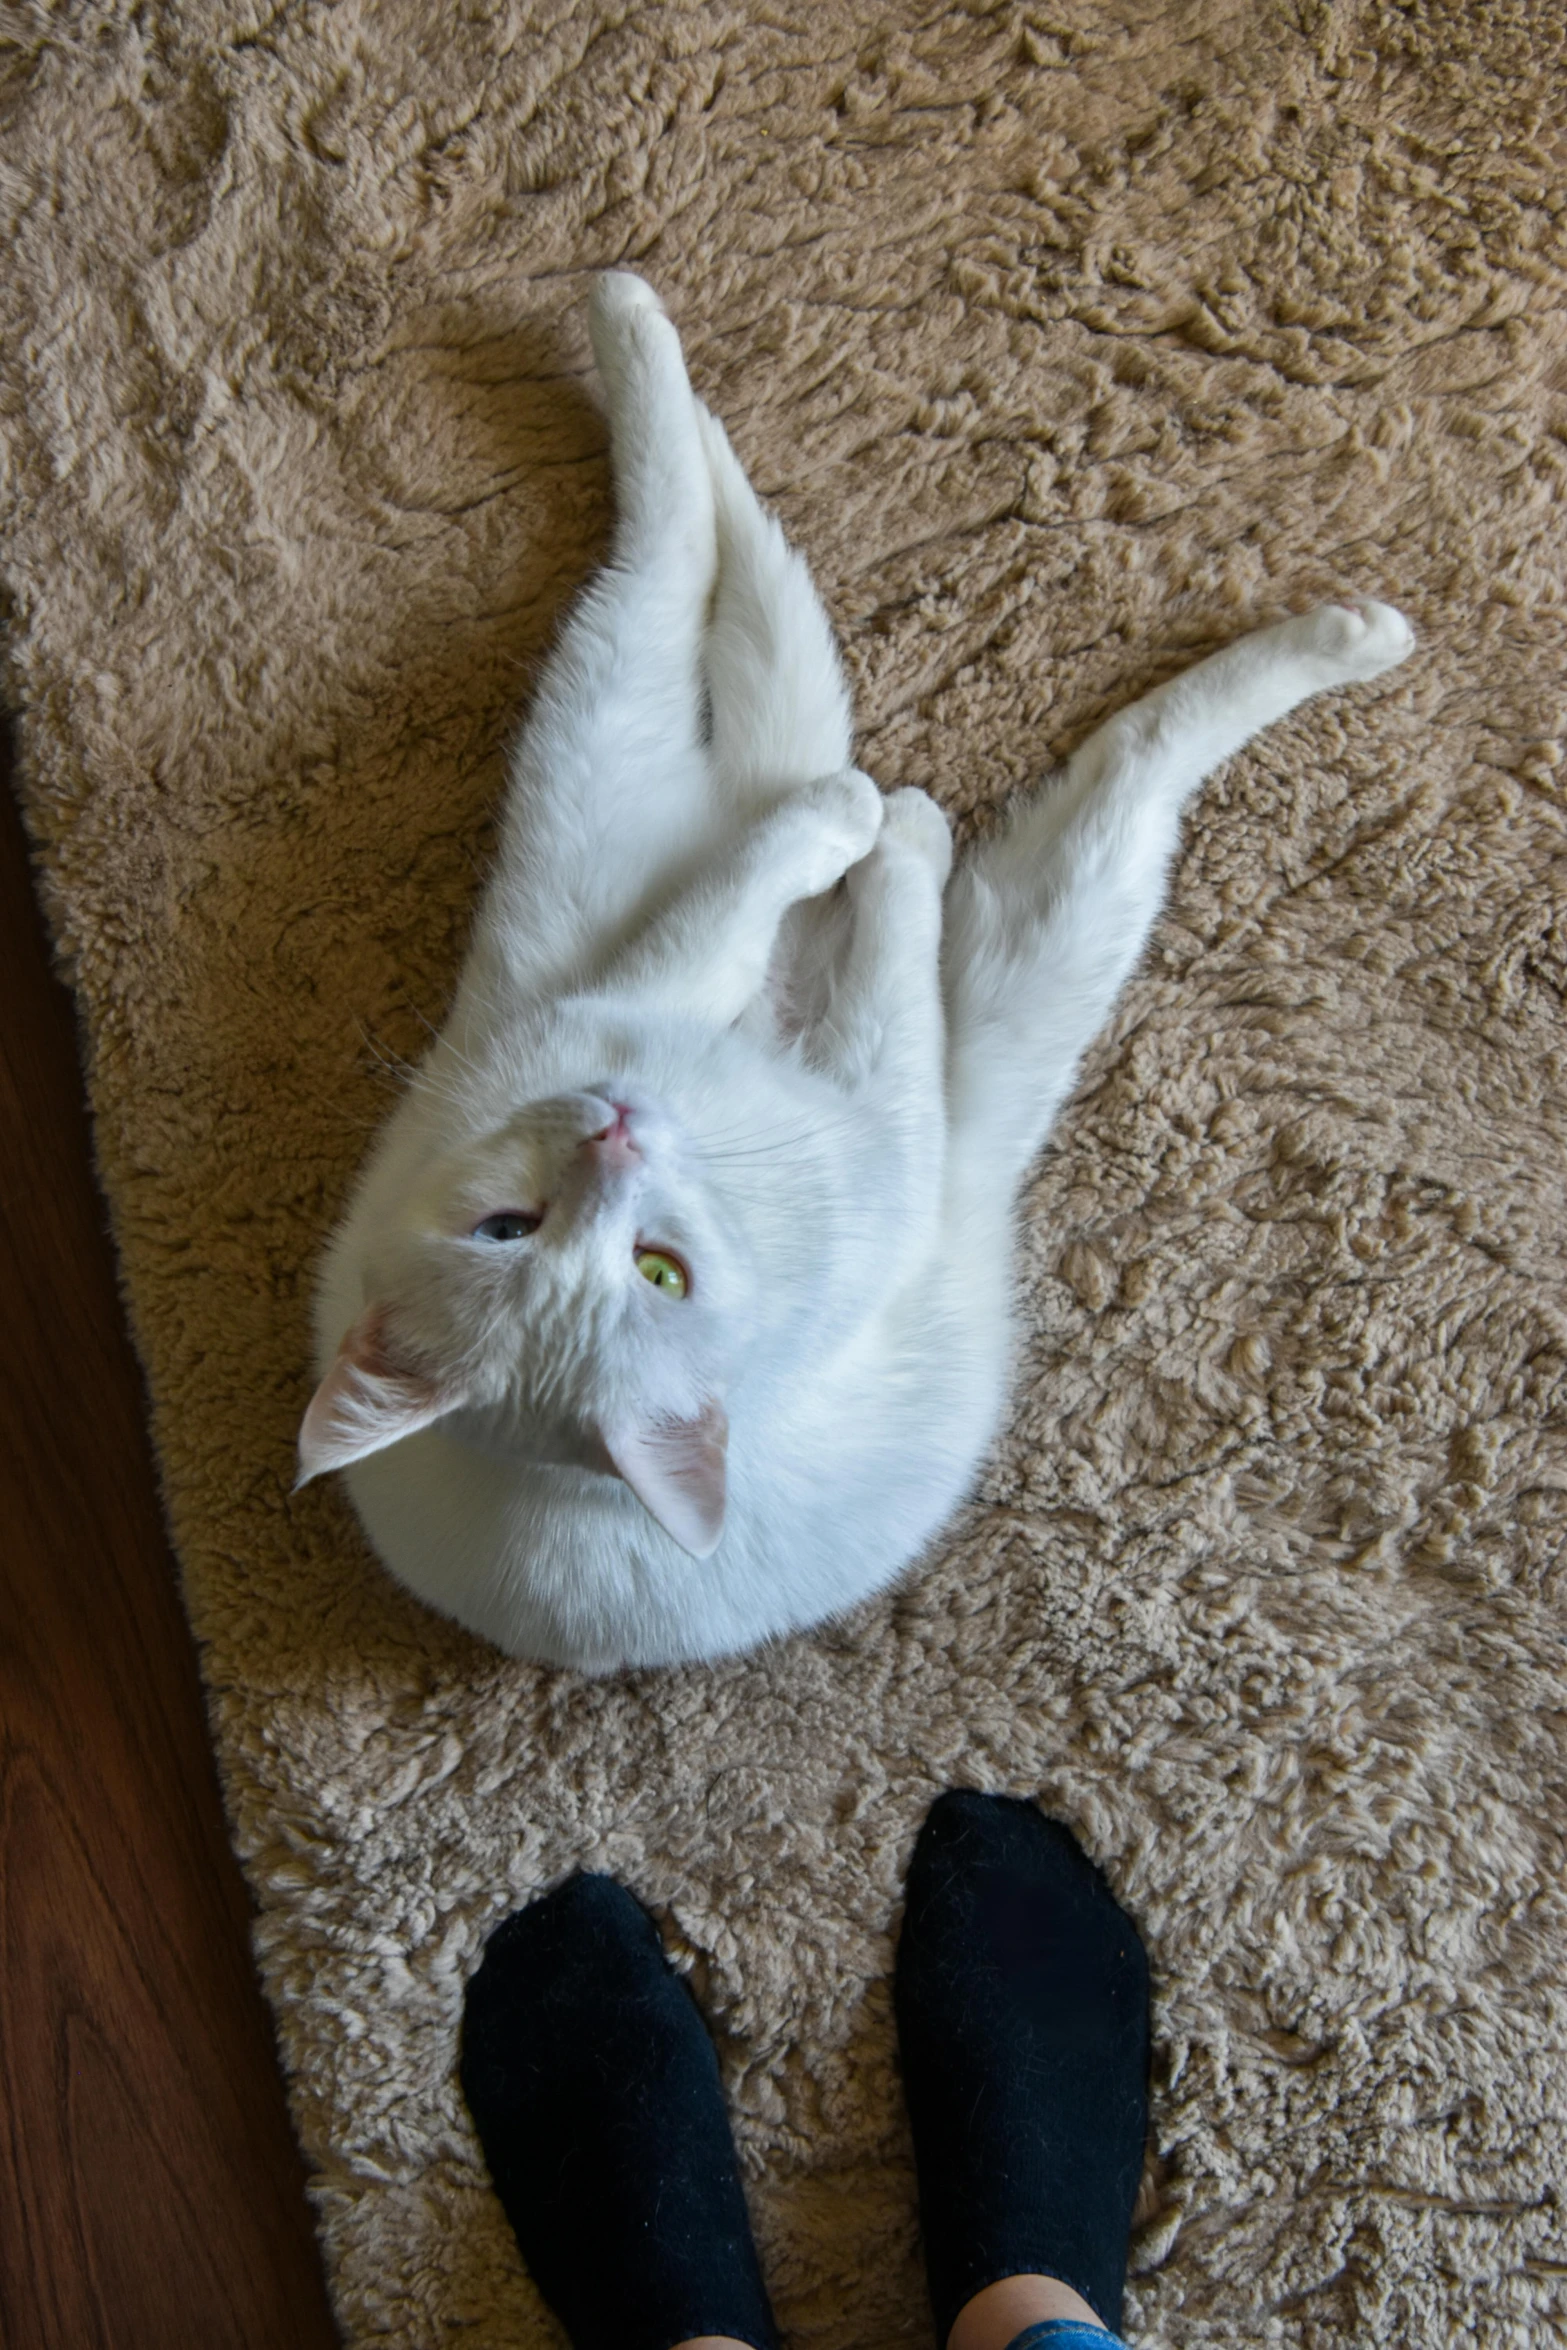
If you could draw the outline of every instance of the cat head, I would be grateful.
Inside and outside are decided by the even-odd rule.
[[[740,1339],[756,1322],[758,1273],[753,1246],[696,1147],[665,1108],[619,1081],[529,1104],[496,1131],[439,1157],[392,1217],[368,1234],[361,1258],[362,1293],[370,1301],[347,1332],[306,1413],[299,1439],[300,1481],[349,1465],[435,1422],[452,1419],[469,1438],[540,1459],[617,1472],[676,1542],[700,1558],[716,1548],[725,1521],[727,1426],[724,1398]]]

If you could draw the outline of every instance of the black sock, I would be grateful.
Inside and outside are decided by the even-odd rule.
[[[775,2350],[777,2337],[756,2256],[711,2042],[687,1987],[669,1968],[654,1924],[630,1894],[607,1876],[579,1875],[497,1927],[465,1997],[460,2079],[498,2192],[534,2280],[580,2350],[661,2350],[703,2333],[733,2336],[762,2350]]]
[[[1024,1801],[950,1792],[932,1806],[912,1859],[894,1982],[900,2049],[916,2152],[925,2252],[941,2346],[963,2305],[984,2286],[1014,2274],[1044,2273],[1072,2286],[1112,2330],[1119,2325],[1131,2217],[1139,2185],[1148,2120],[1149,1982],[1146,1955],[1136,1931],[1067,1830]]]

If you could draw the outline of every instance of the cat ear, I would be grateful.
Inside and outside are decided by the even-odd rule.
[[[715,1550],[722,1534],[726,1502],[726,1452],[729,1423],[721,1405],[712,1400],[692,1419],[645,1418],[605,1432],[605,1446],[617,1471],[664,1530],[693,1557],[706,1558]]]
[[[386,1341],[382,1309],[372,1306],[349,1330],[307,1409],[299,1432],[297,1489],[325,1471],[343,1468],[380,1450],[441,1417],[461,1399],[429,1375],[394,1357]]]

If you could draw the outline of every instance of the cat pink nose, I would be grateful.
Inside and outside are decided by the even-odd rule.
[[[613,1122],[585,1139],[583,1146],[601,1166],[626,1166],[641,1155],[631,1127],[631,1114],[627,1105],[612,1101],[610,1105],[615,1113]]]

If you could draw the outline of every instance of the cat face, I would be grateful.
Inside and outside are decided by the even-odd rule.
[[[660,1102],[619,1080],[528,1104],[497,1130],[438,1159],[390,1225],[372,1236],[363,1263],[368,1304],[315,1395],[300,1436],[302,1476],[346,1465],[422,1427],[457,1414],[468,1439],[544,1460],[617,1471],[677,1541],[702,1556],[716,1546],[723,1520],[726,1422],[722,1400],[740,1339],[755,1320],[756,1264],[696,1149]]]

